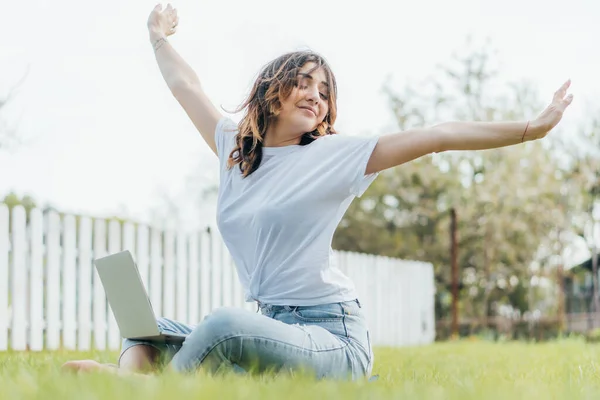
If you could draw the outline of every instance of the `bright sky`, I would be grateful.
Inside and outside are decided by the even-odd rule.
[[[156,2],[148,0],[123,1],[31,0],[10,2],[0,14],[1,61],[0,97],[30,69],[15,101],[0,115],[19,130],[28,143],[10,152],[0,151],[0,196],[10,191],[31,195],[43,204],[49,202],[62,210],[100,215],[120,213],[146,221],[149,211],[160,204],[159,193],[180,196],[189,176],[207,176],[199,185],[216,178],[216,160],[168,91],[157,68],[147,34],[146,19]],[[390,74],[398,84],[423,78],[461,46],[469,33],[482,42],[488,35],[500,53],[504,75],[508,80],[532,79],[547,99],[566,78],[572,78],[576,100],[564,124],[575,123],[590,102],[600,94],[600,54],[598,50],[600,3],[593,0],[573,0],[567,3],[536,0],[434,0],[349,2],[345,1],[294,2],[277,0],[242,0],[218,1],[179,0],[173,3],[181,17],[178,32],[170,41],[197,72],[213,102],[231,109],[242,100],[260,66],[281,53],[307,46],[323,54],[331,63],[339,83],[338,129],[347,134],[381,134],[393,129],[393,121],[380,87]],[[212,206],[204,208],[205,217],[212,215]]]

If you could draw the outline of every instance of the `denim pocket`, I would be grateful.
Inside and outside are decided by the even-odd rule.
[[[339,303],[330,304],[315,306],[304,306],[294,307],[293,312],[294,317],[301,321],[318,323],[319,322],[330,322],[343,321],[345,317],[344,309],[342,307]]]

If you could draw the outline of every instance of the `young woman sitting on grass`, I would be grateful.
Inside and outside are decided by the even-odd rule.
[[[65,368],[79,370],[146,371],[165,361],[173,371],[191,372],[201,368],[211,371],[233,369],[238,371],[297,370],[311,371],[317,378],[360,379],[370,376],[373,365],[373,354],[364,312],[351,280],[336,267],[331,248],[333,233],[352,200],[363,193],[380,172],[434,152],[499,148],[543,138],[556,126],[572,99],[567,93],[568,81],[557,90],[549,106],[535,120],[514,122],[452,122],[376,137],[353,137],[335,132],[337,94],[335,77],[325,59],[309,50],[284,54],[264,66],[242,108],[244,116],[237,125],[219,112],[204,93],[200,79],[166,39],[175,32],[178,22],[177,12],[169,4],[164,10],[157,4],[148,19],[149,36],[160,71],[166,83],[220,163],[220,181],[217,210],[217,220],[220,232],[233,258],[248,300],[258,303],[260,314],[234,308],[218,308],[194,327],[161,317],[158,322],[163,328],[189,335],[181,346],[156,344],[125,339],[117,369],[89,360],[67,362]]]

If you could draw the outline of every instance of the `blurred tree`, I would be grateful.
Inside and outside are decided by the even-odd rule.
[[[571,149],[570,167],[571,166],[569,178],[583,189],[585,195],[579,208],[581,212],[574,222],[579,222],[578,233],[585,241],[590,251],[592,263],[593,292],[592,303],[590,309],[600,312],[600,304],[598,274],[598,254],[600,242],[599,232],[600,214],[600,119],[597,112],[591,112],[592,117],[583,122],[579,130],[578,141]]]
[[[15,193],[11,192],[5,196],[1,202],[5,204],[10,208],[12,208],[18,205],[22,205],[25,209],[28,214],[32,209],[36,207],[36,202],[31,196],[27,195],[20,197]]]
[[[543,141],[505,148],[474,152],[449,152],[426,156],[382,173],[361,199],[354,201],[334,237],[334,247],[343,250],[361,251],[432,262],[435,267],[438,290],[436,309],[442,318],[449,310],[448,293],[450,286],[449,209],[454,206],[458,212],[459,262],[461,277],[462,313],[473,316],[486,317],[492,314],[494,304],[515,302],[514,307],[524,312],[522,289],[529,286],[529,266],[535,258],[537,250],[557,220],[565,218],[557,201],[561,180],[549,141]],[[499,90],[493,54],[486,45],[474,49],[469,42],[465,55],[455,55],[451,63],[440,68],[438,76],[429,78],[417,88],[409,85],[396,93],[388,84],[385,89],[400,131],[411,127],[431,125],[446,120],[509,120],[533,118],[544,108],[531,84],[523,83],[509,85],[506,90]]]
[[[88,218],[94,222],[98,220],[105,222],[105,231],[108,232],[109,224],[113,221],[117,221],[121,232],[121,247],[124,243],[123,230],[126,224],[131,225],[135,230],[140,225],[146,225],[125,216],[114,215],[105,217],[95,217],[91,215],[81,214],[75,214],[62,212],[52,206],[48,205],[43,206],[37,203],[34,198],[28,195],[19,196],[18,194],[12,192],[4,196],[0,201],[0,204],[6,204],[10,210],[17,206],[21,206],[25,209],[26,215],[26,223],[29,224],[30,220],[31,210],[40,208],[44,214],[50,212],[56,212],[62,221],[66,215],[72,215],[75,220],[75,224],[77,235],[81,226],[81,222],[82,218]],[[12,232],[13,221],[11,216],[9,219],[9,232]],[[96,232],[92,230],[91,242],[93,243]],[[106,236],[105,246],[108,246],[108,236]]]
[[[17,140],[17,131],[15,128],[9,127],[7,123],[2,119],[0,119],[0,150],[6,148],[11,144]],[[18,86],[22,83],[25,78],[26,74],[21,81],[16,84],[8,93],[4,98],[0,98],[0,114],[4,111],[12,99],[16,94]]]
[[[26,212],[26,221],[29,222],[30,215],[30,211],[36,207],[36,203],[30,195],[26,195],[19,197],[16,193],[12,192],[7,194],[0,203],[6,204],[10,211],[17,206],[23,206]],[[9,232],[12,232],[12,228],[13,224],[12,222],[12,218],[9,218]]]

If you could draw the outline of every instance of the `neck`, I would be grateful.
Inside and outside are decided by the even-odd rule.
[[[280,122],[275,121],[270,124],[268,128],[263,142],[263,147],[280,147],[292,145],[298,145],[301,140],[302,134],[299,134],[296,138],[296,136],[291,137],[288,135],[284,135],[283,132],[288,132],[292,129],[286,126]]]

